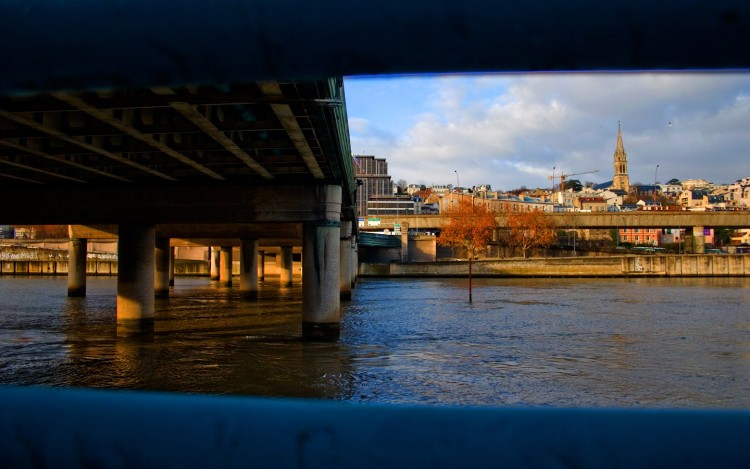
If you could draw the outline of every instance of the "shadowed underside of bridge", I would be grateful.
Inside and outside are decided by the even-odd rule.
[[[338,78],[307,81],[253,82],[238,84],[60,92],[0,98],[0,180],[6,190],[16,193],[15,201],[2,209],[4,223],[115,223],[130,222],[161,223],[283,221],[309,218],[322,209],[316,200],[316,187],[328,184],[342,185],[342,218],[352,219],[354,186],[342,83]]]

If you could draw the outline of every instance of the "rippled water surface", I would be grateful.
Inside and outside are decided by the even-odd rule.
[[[117,339],[115,322],[116,278],[89,278],[87,298],[66,298],[66,278],[0,277],[0,384],[12,384],[160,390],[200,393],[306,397],[369,402],[476,405],[722,408],[750,408],[750,279],[474,279],[473,303],[469,305],[466,279],[361,280],[350,302],[342,304],[342,338],[337,344],[306,343],[299,340],[302,305],[300,287],[281,288],[272,280],[262,284],[259,301],[243,300],[235,289],[221,287],[205,278],[178,278],[170,299],[156,301],[156,331],[152,340]]]

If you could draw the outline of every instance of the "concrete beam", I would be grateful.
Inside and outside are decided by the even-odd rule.
[[[214,224],[300,222],[331,218],[339,219],[341,215],[341,186],[331,185],[299,185],[201,185],[189,186],[159,185],[149,186],[115,185],[88,187],[67,187],[62,191],[57,188],[41,186],[30,191],[13,203],[0,205],[0,219],[9,224],[76,224],[81,225],[148,224],[152,225],[189,224],[199,221],[204,224]]]

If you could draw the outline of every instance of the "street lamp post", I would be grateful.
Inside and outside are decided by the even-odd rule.
[[[455,174],[456,174],[456,178],[457,182],[456,189],[458,190],[460,186],[459,179],[459,175],[457,171],[458,170],[454,170]]]
[[[655,168],[654,184],[653,189],[653,199],[655,203],[656,201],[656,190],[657,178],[657,174],[659,166],[659,164],[657,164]]]

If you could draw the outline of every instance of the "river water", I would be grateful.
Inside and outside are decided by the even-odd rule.
[[[156,390],[195,393],[301,397],[363,402],[486,406],[625,407],[750,409],[750,278],[628,279],[474,279],[473,303],[468,304],[467,279],[367,279],[359,281],[351,301],[342,303],[342,337],[338,343],[307,343],[300,340],[301,286],[280,288],[274,278],[262,283],[258,301],[243,300],[236,289],[221,287],[205,278],[178,278],[170,298],[156,301],[156,332],[151,340],[118,339],[115,326],[116,278],[89,277],[87,298],[66,298],[66,278],[0,277],[0,384]]]

